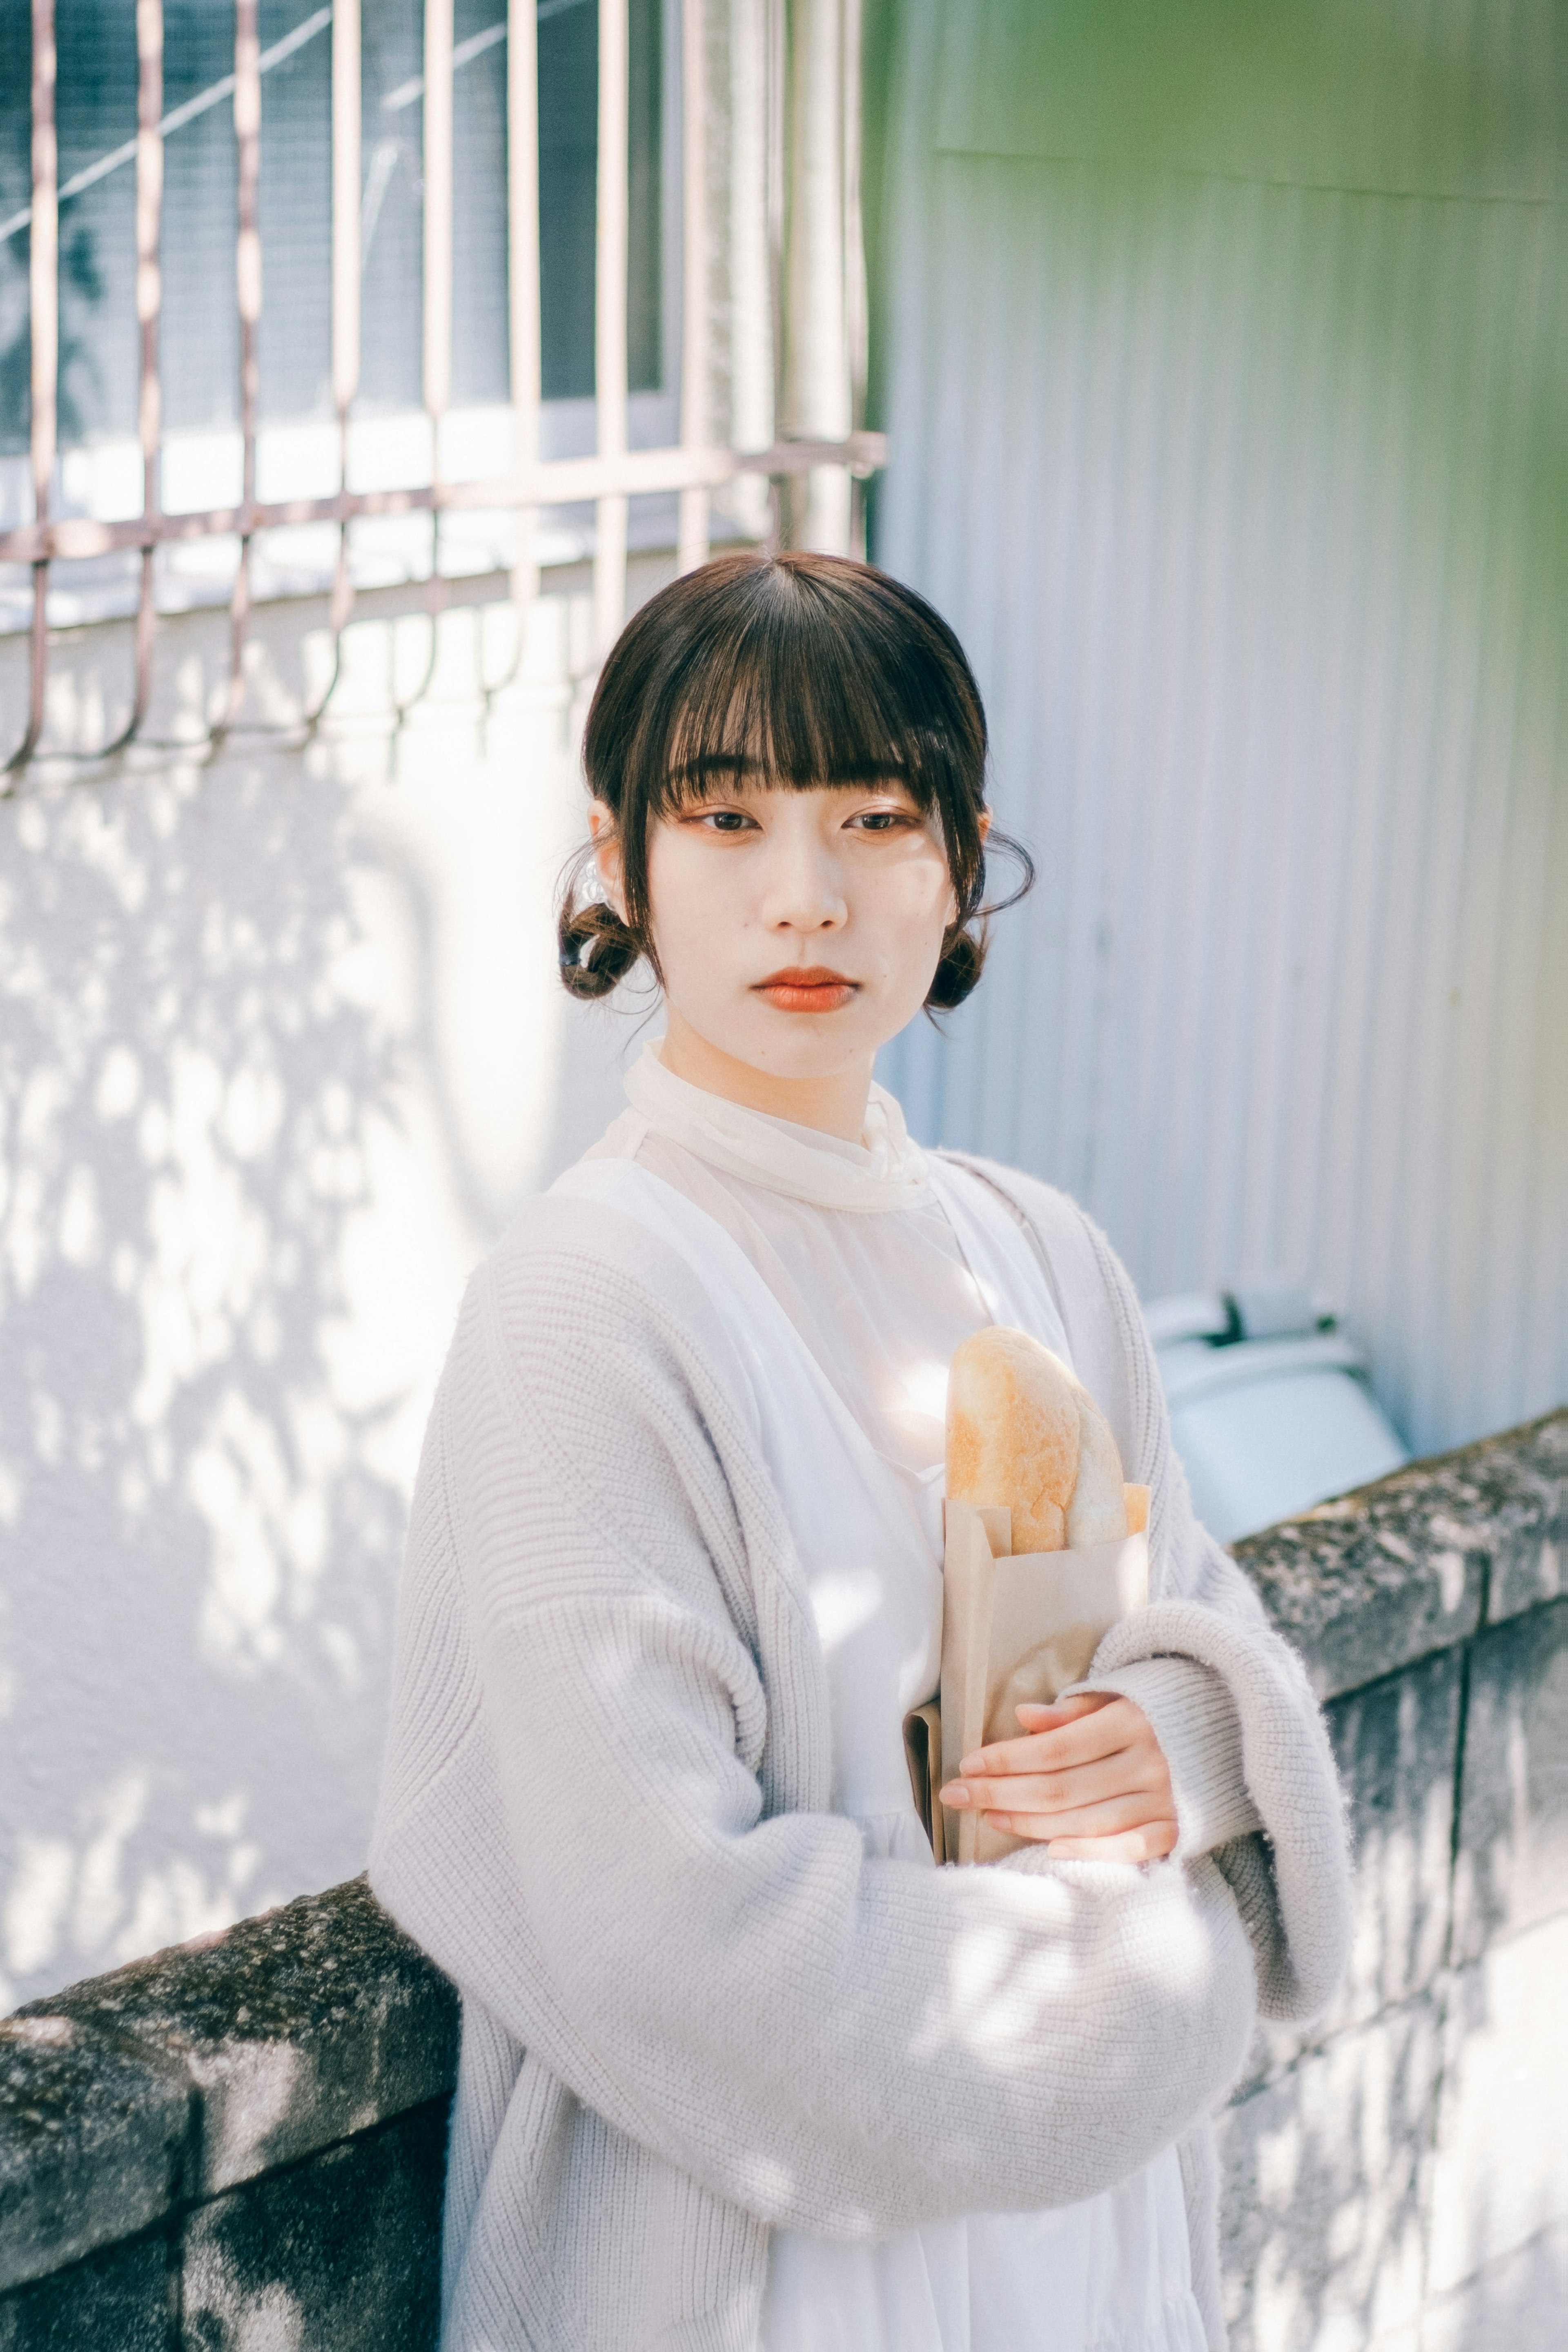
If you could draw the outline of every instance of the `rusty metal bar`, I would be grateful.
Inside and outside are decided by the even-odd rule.
[[[440,425],[450,402],[452,308],[453,208],[453,0],[425,0],[424,27],[423,163],[424,172],[423,300],[423,399],[432,421],[434,478],[440,477]]]
[[[443,468],[443,428],[450,400],[453,245],[453,0],[425,0],[422,140],[424,193],[422,301],[423,315],[422,398],[429,423],[432,489],[439,489]],[[438,620],[445,600],[440,562],[440,498],[431,500],[430,566],[425,598],[429,634],[425,668],[413,695],[394,703],[395,721],[398,729],[433,684],[438,651]]]
[[[348,413],[358,392],[361,364],[360,182],[362,159],[361,0],[335,0],[331,68],[332,247],[331,365],[334,405],[346,436]],[[344,488],[347,485],[346,449],[342,467]]]
[[[597,194],[595,265],[595,409],[598,455],[610,463],[624,457],[627,447],[627,360],[629,68],[627,0],[598,0]],[[594,565],[594,629],[595,659],[602,660],[619,634],[625,616],[628,496],[619,488],[604,490],[597,499]]]
[[[860,431],[839,440],[794,440],[749,453],[716,446],[693,450],[673,447],[630,451],[612,459],[597,456],[545,461],[524,474],[211,509],[106,521],[79,517],[16,528],[0,536],[0,562],[76,560],[123,548],[370,516],[391,516],[429,511],[550,507],[684,488],[697,483],[716,490],[742,474],[784,479],[828,465],[868,475],[887,463],[887,438],[880,432]]]
[[[340,442],[340,488],[346,492],[349,485],[351,411],[359,388],[361,362],[361,0],[335,0],[332,30],[331,100],[332,250],[331,371]],[[317,717],[336,681],[341,656],[341,638],[352,610],[353,592],[349,568],[349,520],[340,524],[338,555],[331,606],[333,655],[331,678],[317,711]]]
[[[521,476],[538,467],[542,394],[542,328],[539,239],[537,0],[508,0],[507,131],[509,371],[512,410],[514,466]],[[521,504],[515,509],[510,588],[514,619],[511,656],[501,675],[492,681],[485,676],[482,629],[476,639],[476,670],[487,723],[496,697],[515,683],[524,663],[529,610],[540,593],[536,509]],[[455,51],[455,63],[477,48],[478,37]]]
[[[508,142],[510,367],[514,427],[514,461],[520,478],[528,478],[539,470],[542,362],[536,0],[509,0],[508,96]],[[517,512],[512,593],[519,607],[520,649],[526,609],[539,591],[535,513],[524,505]]]
[[[57,59],[53,0],[32,0],[32,202],[29,265],[30,321],[30,451],[36,527],[47,524],[56,454],[58,345],[58,146],[55,116]],[[43,731],[47,673],[47,597],[49,554],[43,549],[34,557],[28,716],[22,740],[2,772],[8,776],[28,762]]]
[[[682,247],[681,446],[688,449],[700,449],[708,440],[709,310],[708,306],[707,107],[703,0],[682,0],[680,61],[681,83]],[[680,491],[677,559],[678,572],[684,572],[706,562],[710,550],[710,489],[699,482]]]
[[[350,471],[352,407],[358,392],[361,363],[361,0],[337,0],[331,12],[331,383],[338,426],[340,491],[347,493]],[[307,738],[316,730],[342,678],[343,634],[353,611],[353,588],[350,564],[350,518],[339,521],[337,551],[329,605],[330,666],[321,692],[300,722]]]
[[[138,110],[136,174],[137,310],[140,336],[139,435],[142,457],[144,516],[154,520],[160,512],[162,413],[160,349],[162,289],[161,227],[163,179],[163,16],[162,0],[137,0]],[[135,679],[132,713],[123,735],[110,749],[122,749],[138,732],[150,706],[155,633],[155,541],[143,545],[135,637]]]
[[[233,727],[245,696],[244,658],[251,610],[250,555],[256,512],[256,473],[259,391],[258,330],[262,300],[262,260],[258,222],[260,142],[260,90],[258,0],[236,0],[234,114],[237,173],[237,230],[236,254],[236,291],[240,330],[240,423],[242,441],[242,514],[249,523],[241,527],[239,557],[231,603],[231,643],[229,677],[223,711],[208,740],[213,751]]]

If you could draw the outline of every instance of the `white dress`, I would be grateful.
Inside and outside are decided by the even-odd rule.
[[[959,1340],[991,1320],[1021,1322],[1066,1356],[1067,1343],[1054,1304],[1023,1239],[973,1213],[972,1193],[909,1141],[897,1102],[875,1088],[860,1145],[754,1113],[686,1084],[664,1069],[652,1045],[626,1078],[631,1106],[588,1158],[630,1160],[715,1218],[746,1255],[803,1339],[845,1412],[917,1501],[929,1550],[898,1577],[816,1579],[811,1594],[828,1667],[834,1732],[834,1809],[857,1822],[868,1853],[931,1867],[930,1848],[912,1805],[900,1738],[903,1713],[936,1694],[941,1644],[940,1513],[947,1365]],[[762,2352],[1206,2352],[1192,2286],[1184,2200],[1173,2147],[1107,2193],[1069,2207],[1037,2212],[963,2215],[867,2245],[773,2232],[763,2315]]]

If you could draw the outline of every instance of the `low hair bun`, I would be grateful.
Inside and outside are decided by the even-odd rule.
[[[984,921],[976,931],[965,927],[954,927],[945,935],[942,953],[924,1003],[931,1011],[950,1011],[961,1004],[975,988],[983,971],[988,943]]]
[[[569,895],[561,911],[558,928],[559,962],[563,983],[574,997],[590,1002],[607,997],[636,966],[644,950],[636,934],[603,900],[591,900],[577,908]]]

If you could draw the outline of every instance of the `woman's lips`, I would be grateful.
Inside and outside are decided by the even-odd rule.
[[[792,1012],[819,1013],[836,1010],[850,1001],[857,992],[858,984],[826,967],[784,970],[755,984],[754,991],[777,1009]]]

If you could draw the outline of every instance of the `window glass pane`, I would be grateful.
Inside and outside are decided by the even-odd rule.
[[[597,8],[586,0],[542,0],[538,31],[542,382],[545,399],[591,396],[594,389],[597,47]]]
[[[27,230],[20,227],[0,240],[0,454],[13,454],[26,447],[29,416],[29,373],[27,274],[29,255]],[[17,7],[0,7],[0,226],[28,204],[30,179],[29,81],[30,68],[30,31],[26,13]]]
[[[662,382],[661,229],[662,203],[662,34],[660,0],[630,0],[629,104],[628,377],[631,391],[658,389]]]

